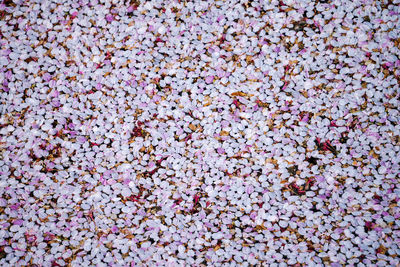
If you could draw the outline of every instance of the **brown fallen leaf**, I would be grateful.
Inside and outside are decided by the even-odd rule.
[[[191,125],[190,123],[188,127],[193,131],[194,131],[198,128],[193,124],[191,122]]]
[[[231,96],[238,96],[247,97],[248,95],[248,94],[238,91],[233,93],[232,92]]]

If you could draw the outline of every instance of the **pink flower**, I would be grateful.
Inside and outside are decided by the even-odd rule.
[[[18,202],[17,204],[10,205],[10,209],[13,210],[18,210],[20,206]]]
[[[5,73],[5,78],[7,79],[11,79],[12,75],[12,73],[10,70]]]
[[[52,78],[50,74],[49,73],[45,73],[43,76],[43,80],[46,80],[44,81],[49,82],[51,79]]]
[[[132,5],[128,7],[127,12],[131,12],[135,10],[137,10],[137,6],[133,5]]]
[[[86,142],[86,138],[82,136],[81,136],[77,138],[77,141],[80,143],[85,143]]]
[[[223,78],[225,74],[225,71],[221,69],[218,69],[217,72],[217,74],[219,78]]]
[[[154,161],[150,161],[148,165],[148,166],[150,169],[154,167],[155,165]]]
[[[110,14],[108,14],[107,16],[106,14],[106,19],[108,22],[112,22],[114,20],[114,16]]]
[[[71,18],[72,20],[77,17],[78,13],[76,10],[75,13],[74,11],[71,15]]]
[[[205,80],[205,81],[207,84],[211,84],[213,81],[214,80],[214,76],[207,76]]]

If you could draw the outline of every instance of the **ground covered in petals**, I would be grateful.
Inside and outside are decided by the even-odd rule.
[[[80,0],[2,0],[0,7],[0,266],[316,266],[400,266],[400,240],[400,166],[400,1],[353,0],[218,1],[154,0],[150,1]]]

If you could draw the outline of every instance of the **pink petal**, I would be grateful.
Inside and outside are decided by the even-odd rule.
[[[22,225],[24,221],[22,219],[18,219],[13,222],[14,225],[18,225],[21,226]]]

